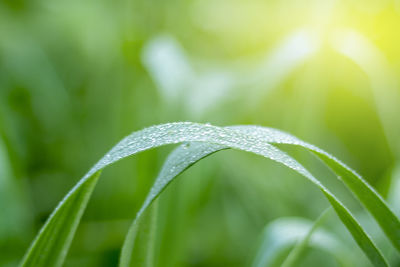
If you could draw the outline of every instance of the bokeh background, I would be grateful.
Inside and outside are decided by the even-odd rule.
[[[256,124],[285,130],[332,153],[357,171],[389,200],[394,210],[399,210],[398,190],[400,146],[400,0],[341,1],[293,0],[173,0],[165,1],[143,0],[55,0],[1,0],[0,5],[0,266],[15,266],[54,207],[87,170],[109,149],[125,135],[150,125],[175,121],[195,121],[219,125]],[[248,266],[254,258],[265,226],[276,219],[292,216],[315,220],[328,204],[316,188],[297,174],[265,159],[235,151],[224,151],[204,160],[189,170],[168,188],[158,201],[154,266]],[[149,151],[118,163],[104,171],[73,242],[65,266],[116,266],[124,235],[172,146]],[[368,266],[368,262],[334,215],[325,226],[346,243],[361,266]],[[334,258],[322,250],[310,249],[302,266],[339,266]],[[317,174],[333,178],[332,174],[307,153],[282,147]],[[379,231],[372,236],[385,248],[386,242]],[[355,214],[364,214],[349,195]],[[349,194],[337,183],[338,193]],[[383,252],[391,255],[390,248]]]

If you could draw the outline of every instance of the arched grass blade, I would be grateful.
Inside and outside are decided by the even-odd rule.
[[[230,147],[227,146],[203,143],[193,143],[181,146],[171,153],[165,163],[150,192],[130,228],[125,240],[121,253],[120,266],[123,267],[134,266],[130,259],[137,229],[138,222],[143,212],[150,204],[174,178],[196,162],[213,153]],[[311,181],[319,187],[329,199],[336,212],[340,213],[339,217],[355,239],[362,243],[362,247],[368,258],[373,262],[375,266],[388,266],[381,253],[363,230],[356,220],[340,201],[299,163],[285,153],[272,146],[267,146],[262,149],[254,149],[254,145],[240,148],[242,150],[254,153],[266,157],[283,164],[299,173]],[[251,136],[247,135],[247,140],[251,140]],[[238,129],[236,131],[240,132],[242,130]],[[358,228],[353,225],[358,225]]]
[[[217,127],[209,125],[185,122],[183,123],[172,123],[150,127],[133,133],[125,138],[114,147],[84,176],[59,205],[40,232],[36,240],[28,251],[23,262],[23,266],[50,266],[49,262],[56,266],[60,266],[64,259],[82,213],[86,205],[72,205],[76,202],[73,196],[80,196],[86,186],[91,184],[92,176],[103,168],[123,158],[146,150],[164,145],[186,142],[202,142],[250,152],[257,154],[281,163],[306,177],[318,186],[335,201],[330,202],[340,206],[343,205],[305,169],[295,160],[265,141],[268,137],[260,138],[254,135],[234,129]],[[371,241],[364,244],[366,255],[374,260],[375,266],[387,266],[380,253]],[[356,221],[344,206],[343,209],[334,209],[343,213],[340,217],[345,224]],[[65,220],[69,223],[63,225],[51,223],[65,215],[67,211],[72,212],[74,220]],[[351,231],[360,228],[348,227],[354,237],[363,240],[370,240],[364,231]],[[54,242],[52,238],[62,236],[65,242]],[[84,198],[88,199],[92,189],[84,191]],[[47,238],[52,242],[44,242]],[[47,261],[41,260],[43,257]]]
[[[373,216],[395,248],[400,252],[400,223],[399,219],[388,206],[380,195],[364,180],[356,172],[334,157],[324,151],[293,136],[287,133],[274,129],[256,126],[235,126],[234,129],[239,129],[255,137],[270,143],[294,145],[302,147],[316,154],[327,166],[331,168]]]
[[[252,145],[254,150],[263,149],[263,147],[274,147],[264,142],[258,142],[255,139],[247,140],[247,137],[237,132],[219,127],[208,125],[186,122],[180,123],[172,123],[150,127],[133,133],[122,140],[107,153],[103,158],[99,160],[68,194],[60,203],[45,224],[41,230],[22,261],[22,266],[49,266],[49,262],[53,263],[53,266],[60,266],[63,262],[73,236],[76,230],[76,226],[80,220],[80,216],[74,217],[73,223],[69,223],[61,228],[59,224],[51,223],[57,221],[59,217],[63,217],[65,213],[70,207],[73,211],[83,211],[86,205],[80,205],[85,202],[76,204],[71,208],[75,194],[80,195],[82,188],[90,182],[94,174],[109,165],[119,160],[134,154],[153,148],[169,144],[175,144],[185,142],[204,142],[230,146],[239,149],[243,149]],[[42,240],[51,239],[52,236],[57,237],[59,236],[68,237],[63,240],[48,242]],[[274,157],[274,153],[264,148],[269,157]],[[88,190],[85,196],[90,197],[91,191]]]

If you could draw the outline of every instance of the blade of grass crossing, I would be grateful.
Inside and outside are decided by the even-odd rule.
[[[346,244],[339,239],[335,233],[322,229],[318,229],[321,223],[321,215],[317,220],[313,222],[303,218],[293,217],[287,217],[279,218],[267,224],[262,233],[260,241],[254,258],[251,265],[253,267],[271,267],[297,264],[303,257],[306,246],[313,247],[325,252],[333,257],[338,262],[339,266],[346,267],[355,266],[351,252],[346,248]]]
[[[330,210],[328,207],[319,217],[318,217],[310,229],[304,237],[303,239],[296,243],[296,244],[284,261],[281,266],[282,267],[289,267],[294,266],[295,263],[300,259],[306,248],[313,234],[317,229],[323,222],[327,215]]]

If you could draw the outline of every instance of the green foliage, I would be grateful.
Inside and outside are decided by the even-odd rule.
[[[36,237],[24,258],[20,266],[61,266],[64,261],[76,230],[93,190],[97,182],[100,172],[95,172],[88,177],[74,188],[59,204]]]
[[[295,263],[300,260],[302,255],[306,249],[306,248],[310,242],[311,239],[317,229],[323,222],[329,211],[329,209],[323,212],[316,220],[313,225],[312,225],[301,239],[297,241],[290,253],[282,264],[282,267],[287,267],[294,266]],[[335,248],[333,251],[334,255],[340,255],[340,252],[335,251]],[[324,247],[325,243],[320,245],[320,247]],[[342,264],[346,266],[346,263]],[[344,260],[343,258],[343,262],[345,262]]]
[[[19,265],[25,252],[60,200],[98,159],[115,143],[134,129],[174,121],[193,121],[218,125],[263,125],[286,131],[338,157],[341,163],[312,146],[284,133],[283,144],[270,143],[292,156],[343,204],[374,242],[390,265],[400,267],[398,221],[390,209],[400,216],[400,122],[400,34],[400,1],[325,1],[199,0],[95,0],[6,0],[0,2],[0,266],[11,267]],[[53,256],[43,257],[43,261],[55,261],[68,246],[68,236],[74,234],[64,265],[68,267],[109,267],[130,260],[130,265],[158,267],[248,267],[259,254],[269,255],[269,250],[257,245],[265,226],[292,216],[310,223],[331,204],[314,183],[304,182],[296,171],[253,154],[228,149],[199,161],[180,151],[181,157],[162,167],[171,146],[141,153],[107,168],[98,182],[75,233],[68,228],[51,244],[43,236],[31,249],[59,245]],[[346,249],[350,266],[371,267],[369,260],[332,208],[332,215],[320,228],[334,236]],[[345,265],[333,249],[329,252],[313,242],[315,231],[295,267],[317,266],[334,267]],[[269,132],[254,138],[278,142],[273,129],[250,128],[249,132]],[[225,145],[189,142],[188,147],[204,146],[204,153],[229,147]],[[161,167],[165,183],[156,190],[152,185]],[[278,253],[276,262],[280,267],[289,252],[291,246]],[[358,223],[343,217],[354,233],[360,231]],[[158,207],[147,207],[155,197],[146,197],[149,191],[158,196]],[[305,234],[308,228],[294,223],[290,229]],[[360,245],[378,255],[367,238]],[[187,164],[185,160],[194,166],[175,178]],[[167,171],[177,164],[172,162],[182,162],[171,175]],[[345,161],[356,173],[341,164]],[[136,215],[135,226],[129,227]],[[124,253],[120,251],[125,238]]]
[[[350,261],[349,252],[346,247],[346,244],[342,242],[333,233],[323,228],[322,229],[323,219],[326,218],[327,213],[326,211],[314,222],[302,218],[292,217],[280,218],[267,224],[262,234],[260,244],[251,266],[255,267],[278,266],[294,266],[304,258],[307,248],[312,247],[325,251],[328,255],[333,257],[342,266],[353,266],[354,264]],[[289,248],[289,253],[286,252]]]
[[[336,171],[346,174],[345,183],[374,216],[386,233],[398,231],[399,221],[375,191],[358,175],[342,163],[330,155],[287,134],[271,129],[251,126],[229,127],[225,128],[193,123],[172,123],[152,127],[133,133],[122,140],[114,147],[85,175],[60,204],[43,228],[24,260],[24,265],[36,264],[36,266],[46,266],[37,264],[38,256],[48,258],[50,262],[40,261],[46,264],[61,264],[68,249],[69,244],[90,194],[95,182],[91,182],[95,174],[107,166],[121,159],[145,150],[164,145],[186,142],[202,142],[193,144],[185,144],[177,149],[168,159],[132,225],[122,251],[121,266],[130,266],[131,257],[130,253],[133,249],[139,219],[142,214],[152,202],[177,175],[199,160],[217,151],[228,148],[232,148],[253,153],[276,161],[292,169],[307,178],[321,189],[346,227],[360,247],[375,266],[388,266],[383,256],[361,226],[350,212],[338,198],[315,177],[293,158],[270,144],[274,143],[299,145],[314,152],[323,159],[329,159],[324,162]],[[52,243],[45,240],[56,235],[62,236],[64,242],[55,245],[55,252],[48,256],[49,248],[53,248]],[[70,217],[62,216],[66,212],[71,212],[76,215]],[[368,198],[359,197],[363,194],[367,194]],[[59,218],[63,224],[56,223]],[[359,187],[350,186],[356,183]],[[397,240],[392,240],[395,246]]]

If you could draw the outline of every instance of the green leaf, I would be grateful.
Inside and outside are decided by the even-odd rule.
[[[30,266],[61,266],[66,256],[74,235],[92,192],[100,174],[100,171],[93,174],[83,181],[77,184],[59,204],[57,208],[53,212],[39,233],[22,261],[21,266],[27,267]]]
[[[154,265],[155,244],[156,240],[157,216],[158,210],[158,206],[156,202],[146,210],[140,220],[138,227],[137,237],[135,239],[135,244],[139,245],[132,247],[133,250],[131,251],[132,259],[131,261],[142,267],[153,267]]]
[[[272,146],[265,146],[266,142],[260,142],[267,137],[257,136],[254,140],[252,139],[254,132],[250,133],[246,127],[236,127],[234,128],[225,128],[226,130],[231,129],[238,132],[246,134],[242,140],[238,139],[240,144],[232,143],[230,147],[250,152],[266,157],[281,163],[296,171],[304,176],[320,187],[329,200],[336,212],[340,213],[339,217],[357,242],[364,251],[369,259],[373,262],[375,266],[388,266],[382,255],[356,220],[340,201],[300,164],[292,158],[278,149]],[[229,147],[219,144],[199,144],[194,143],[183,145],[174,151],[167,159],[149,194],[137,215],[129,231],[122,249],[120,262],[120,266],[124,267],[131,266],[130,255],[137,230],[137,222],[143,212],[149,205],[175,177],[199,160],[215,152]],[[224,136],[229,136],[230,132],[228,130],[229,134],[225,132]],[[251,143],[256,141],[256,144]]]
[[[299,257],[306,246],[317,248],[326,252],[334,257],[340,264],[340,266],[353,266],[349,260],[349,254],[345,246],[334,234],[323,229],[316,229],[321,222],[320,217],[314,222],[301,218],[293,217],[279,218],[267,224],[263,231],[256,255],[251,265],[253,267],[291,266]],[[286,258],[282,258],[288,249],[292,249]]]
[[[301,257],[306,248],[310,243],[311,239],[317,240],[322,243],[319,244],[320,249],[330,245],[327,240],[331,239],[331,243],[339,243],[330,235],[326,234],[326,238],[317,238],[317,234],[321,235],[326,232],[316,232],[318,227],[322,224],[328,213],[330,209],[326,209],[315,221],[303,235],[301,239],[295,243],[296,244],[290,252],[283,263],[282,263],[281,267],[290,267],[294,265]],[[336,254],[340,254],[340,253],[338,244],[337,246],[331,246],[331,249],[328,250],[328,252],[333,253],[340,261],[343,257]],[[343,262],[342,265],[346,265]]]
[[[184,144],[171,152],[163,165],[161,170],[140,209],[136,215],[126,237],[121,251],[120,262],[121,267],[135,266],[136,262],[131,259],[138,230],[143,215],[150,205],[175,178],[184,171],[203,158],[208,156],[211,154],[226,148],[225,146],[213,144],[209,144],[193,142],[193,143]]]
[[[380,253],[361,227],[357,228],[353,225],[358,225],[354,218],[346,208],[314,177],[301,165],[292,158],[267,142],[271,137],[267,136],[261,137],[257,134],[248,133],[248,131],[187,122],[182,123],[173,123],[155,126],[133,133],[122,140],[114,147],[84,176],[59,205],[50,217],[27,253],[23,262],[23,266],[60,266],[63,262],[81,216],[95,184],[93,175],[105,167],[125,157],[153,148],[164,145],[186,142],[202,142],[219,146],[218,149],[231,148],[251,152],[279,162],[303,175],[322,189],[325,195],[329,196],[332,205],[336,206],[335,211],[341,213],[340,217],[355,239],[364,241],[362,248],[369,258],[373,261],[376,266],[388,266]],[[186,168],[206,155],[204,153],[193,159],[186,159],[182,164],[182,168]],[[58,219],[64,223],[57,223]]]
[[[388,238],[396,249],[400,252],[400,223],[399,219],[388,206],[380,195],[364,180],[353,170],[331,155],[320,149],[297,138],[287,133],[275,129],[256,126],[237,126],[236,129],[240,129],[255,137],[270,143],[294,145],[302,147],[316,154],[325,164],[331,168],[374,217]]]
[[[372,263],[376,266],[388,266],[385,259],[382,255],[377,249],[375,245],[372,241],[364,231],[362,227],[352,216],[348,216],[349,212],[346,208],[337,201],[333,196],[328,194],[325,191],[324,193],[333,207],[336,212],[343,223],[352,235],[359,246],[364,252]]]

